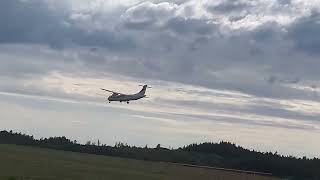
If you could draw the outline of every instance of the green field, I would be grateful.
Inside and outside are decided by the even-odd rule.
[[[52,150],[46,149],[12,145],[0,145],[0,179],[37,179],[52,180],[75,179],[98,180],[112,179],[123,180],[177,180],[206,180],[210,179],[227,180],[229,179],[246,180],[256,179],[261,180],[272,180],[278,178],[267,177],[242,173],[237,173],[225,171],[188,167],[160,162],[151,162],[128,159],[94,155]]]

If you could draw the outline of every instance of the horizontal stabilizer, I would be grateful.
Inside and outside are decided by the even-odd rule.
[[[146,86],[148,88],[153,88],[151,86],[145,85],[138,85],[143,87],[144,86]]]

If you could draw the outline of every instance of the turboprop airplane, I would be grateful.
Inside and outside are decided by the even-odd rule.
[[[113,91],[101,88],[101,90],[109,92],[113,93],[112,94],[112,95],[108,97],[108,100],[110,104],[112,101],[127,102],[128,105],[129,103],[129,101],[137,100],[142,98],[146,98],[146,97],[145,93],[147,88],[152,88],[145,85],[141,85],[139,86],[143,86],[142,90],[139,92],[135,94],[126,94],[120,93]]]

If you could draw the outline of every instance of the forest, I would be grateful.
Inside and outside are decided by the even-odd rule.
[[[276,153],[268,152],[260,152],[246,149],[229,142],[209,143],[192,144],[182,147],[174,149],[163,148],[160,144],[153,148],[147,146],[143,147],[130,146],[120,142],[112,146],[100,143],[100,141],[96,142],[89,142],[82,144],[71,140],[63,136],[37,139],[30,135],[9,131],[0,131],[0,144],[11,144],[31,146],[45,148],[67,151],[110,156],[152,161],[158,161],[178,163],[234,169],[271,173],[272,175],[289,179],[320,179],[320,159],[317,158],[309,159],[305,157],[301,158],[290,156],[284,156]]]

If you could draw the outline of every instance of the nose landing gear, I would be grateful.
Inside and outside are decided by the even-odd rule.
[[[127,104],[129,104],[129,101],[127,101]]]

